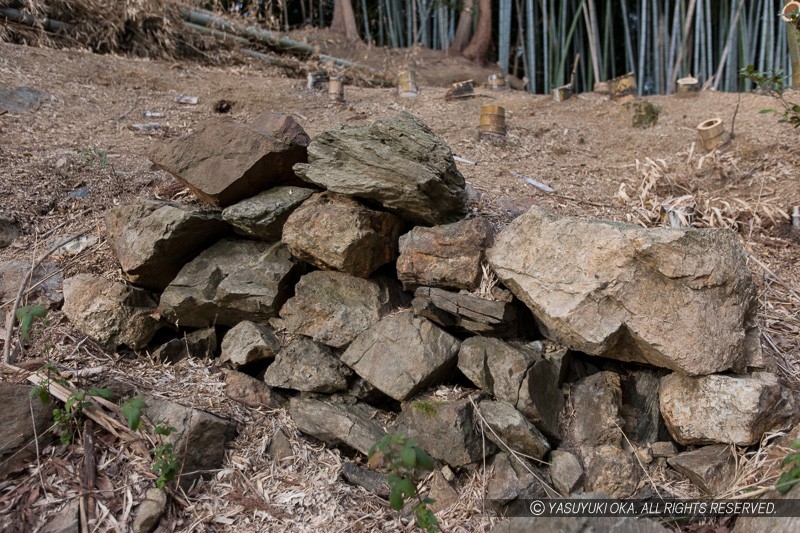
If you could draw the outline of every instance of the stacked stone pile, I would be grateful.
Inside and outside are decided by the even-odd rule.
[[[638,227],[606,221],[571,218],[534,207],[500,231],[466,205],[465,183],[446,144],[413,115],[403,114],[365,126],[336,126],[311,141],[290,116],[265,114],[246,125],[230,121],[212,122],[186,137],[163,143],[150,157],[216,210],[147,199],[112,209],[106,217],[107,237],[128,284],[84,274],[63,281],[64,311],[74,326],[109,349],[151,350],[164,361],[187,357],[217,357],[227,368],[228,394],[250,405],[286,406],[301,432],[364,453],[389,430],[413,437],[442,466],[459,473],[489,464],[487,498],[504,504],[517,498],[598,492],[617,497],[647,496],[646,470],[667,464],[710,494],[723,492],[734,479],[734,458],[727,444],[746,446],[758,443],[765,432],[785,428],[796,419],[795,399],[773,374],[764,370],[756,322],[757,296],[738,238],[730,231]],[[152,345],[158,331],[172,331],[173,341]],[[350,465],[344,477],[358,479]]]

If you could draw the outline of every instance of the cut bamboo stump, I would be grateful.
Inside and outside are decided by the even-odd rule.
[[[560,102],[564,101],[568,99],[572,96],[572,86],[568,84],[568,85],[561,86],[553,89],[552,92],[553,98],[556,102]]]
[[[637,86],[636,85],[636,79],[633,73],[629,73],[613,79],[608,82],[609,91],[611,95],[611,99],[621,103],[624,103],[635,99]]]
[[[415,71],[409,70],[400,73],[398,77],[398,93],[400,97],[417,97],[419,90],[416,80]]]
[[[479,127],[479,133],[481,137],[485,136],[494,137],[503,137],[506,135],[505,114],[505,109],[498,105],[488,104],[482,106]]]
[[[678,97],[685,98],[693,97],[697,95],[700,89],[699,79],[689,76],[677,80],[676,85],[676,94]]]
[[[328,98],[336,102],[344,102],[344,83],[339,79],[333,78],[329,80],[328,87]]]
[[[800,37],[800,31],[797,26],[797,17],[800,12],[800,2],[796,1],[788,1],[781,10],[781,17],[783,21],[787,23],[787,40],[792,70],[792,88],[796,89],[800,88],[800,45],[797,44]]]
[[[711,151],[722,146],[728,142],[730,137],[724,126],[722,119],[718,118],[714,118],[706,121],[697,126],[698,132],[703,145],[707,151]]]

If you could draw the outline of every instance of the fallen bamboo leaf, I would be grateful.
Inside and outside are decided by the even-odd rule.
[[[527,183],[545,192],[552,193],[556,192],[556,190],[549,186],[539,181],[515,172],[512,174],[522,179]]]

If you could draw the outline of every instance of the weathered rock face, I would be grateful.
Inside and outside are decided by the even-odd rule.
[[[631,496],[636,489],[639,481],[640,469],[635,457],[632,453],[610,444],[606,444],[587,450],[584,454],[584,461],[586,465],[586,490],[606,493],[613,498],[626,498]]]
[[[274,358],[281,348],[281,342],[266,326],[249,321],[242,321],[227,332],[222,340],[220,362],[229,362],[234,369],[256,361],[262,361]]]
[[[57,263],[50,261],[45,261],[33,271],[33,275],[26,285],[32,289],[28,296],[28,303],[42,305],[50,307],[61,302],[63,298],[62,289],[63,280]],[[15,300],[20,287],[30,274],[32,265],[30,261],[22,260],[0,261],[0,298],[3,302]]]
[[[416,224],[431,225],[457,221],[466,214],[464,178],[457,169],[450,148],[416,117],[406,113],[365,126],[337,126],[317,136],[308,147],[308,164],[295,165],[295,170],[303,179],[332,191],[380,203],[386,209]]]
[[[541,460],[550,450],[550,445],[541,432],[518,411],[508,403],[492,401],[482,401],[478,406],[479,411],[484,420],[493,431],[488,431],[485,436],[496,444],[502,449],[507,449],[506,446],[512,450]]]
[[[554,487],[563,495],[567,496],[571,494],[581,486],[584,479],[584,473],[582,465],[576,456],[568,452],[560,450],[553,450],[550,455],[549,461],[550,465],[550,477]]]
[[[283,239],[294,256],[325,270],[338,270],[359,277],[369,277],[377,268],[394,260],[397,256],[397,242],[403,227],[403,221],[394,215],[367,208],[351,198],[328,192],[314,194],[291,214],[284,225]]]
[[[733,232],[714,230],[645,229],[637,226],[601,221],[586,221],[558,215],[533,207],[498,235],[495,246],[487,252],[488,260],[501,281],[532,310],[545,336],[579,351],[625,361],[643,362],[693,375],[744,369],[750,361],[760,358],[760,347],[756,322],[756,291],[745,262],[745,253]]]
[[[288,402],[284,397],[267,387],[265,383],[239,371],[223,369],[225,375],[226,395],[235,401],[251,407],[265,407],[269,409],[274,409],[282,406]]]
[[[427,318],[443,327],[453,327],[486,336],[494,336],[502,338],[517,338],[522,333],[518,319],[519,303],[510,301],[484,299],[470,294],[457,293],[437,288],[419,287],[415,292],[412,304],[415,314]]]
[[[330,348],[303,337],[298,337],[276,355],[276,359],[267,369],[264,378],[266,384],[273,387],[285,388],[308,392],[330,393],[347,390],[352,371],[331,352]]]
[[[682,453],[667,460],[668,464],[674,469],[685,476],[696,485],[710,495],[715,495],[725,491],[733,480],[736,473],[736,459],[729,445],[718,445],[706,446],[695,450]]]
[[[33,387],[25,385],[0,382],[0,405],[4,406],[0,413],[0,425],[3,429],[3,437],[0,441],[0,480],[4,480],[8,475],[23,467],[36,456],[36,446],[34,442],[34,435],[38,435],[40,448],[44,446],[45,439],[52,436],[46,431],[53,421],[52,406],[43,405],[37,398],[28,397]]]
[[[487,468],[486,501],[490,508],[500,511],[506,511],[514,515],[514,500],[519,499],[542,497],[546,495],[539,480],[545,477],[541,471],[532,462],[520,457],[515,457],[503,451],[494,455],[488,462]],[[524,513],[526,509],[515,509]],[[510,508],[505,504],[511,504]]]
[[[659,379],[667,371],[638,370],[632,375],[623,378],[621,382],[622,392],[622,404],[620,413],[625,422],[624,429],[627,436],[632,442],[641,444],[650,443],[669,438],[668,433],[661,417],[659,402]]]
[[[176,362],[187,357],[208,358],[216,357],[218,354],[218,345],[216,332],[215,328],[205,328],[190,332],[185,333],[183,337],[172,339],[154,350],[153,355],[154,359],[165,362]]]
[[[494,229],[486,218],[475,218],[430,228],[418,226],[399,238],[399,246],[400,253],[397,263],[398,278],[403,283],[404,289],[409,290],[424,286],[462,290],[474,290],[479,286],[483,274],[481,265],[485,251],[492,244],[494,237]]]
[[[416,317],[408,310],[385,317],[356,338],[343,354],[341,360],[352,368],[355,372],[384,393],[399,401],[403,401],[437,382],[455,367],[459,344],[456,338],[442,330],[426,319]]]
[[[167,400],[147,396],[146,401],[148,406],[145,411],[148,417],[154,421],[163,420],[176,430],[164,440],[172,443],[174,449],[182,454],[181,460],[182,466],[180,484],[185,490],[204,471],[218,469],[224,461],[226,443],[236,435],[235,424],[228,420],[204,411],[192,408]]]
[[[565,443],[582,457],[586,449],[604,445],[620,446],[623,438],[622,431],[623,420],[619,415],[621,396],[620,376],[612,372],[600,372],[579,381],[571,387],[569,396],[570,402],[568,409],[572,414],[567,421]]]
[[[301,277],[295,288],[295,296],[289,299],[281,309],[280,315],[289,331],[295,334],[301,334],[312,338],[316,341],[335,348],[341,348],[346,346],[361,333],[389,313],[404,304],[406,300],[397,282],[387,277],[379,277],[369,280],[355,277],[345,273],[332,271],[315,271]]]
[[[154,297],[148,292],[122,283],[114,282],[93,274],[79,274],[64,281],[64,302],[63,311],[72,324],[80,331],[106,348],[112,351],[122,344],[136,350],[146,346],[161,326],[160,321],[152,317],[158,306]]]
[[[268,113],[258,116],[250,125],[239,124],[229,119],[211,121],[201,126],[190,135],[158,144],[150,156],[152,161],[170,173],[192,190],[197,197],[214,205],[224,207],[253,196],[272,186],[298,182],[292,170],[294,164],[306,161],[309,138],[291,116]]]
[[[147,200],[140,200],[134,203],[114,207],[107,212],[105,218],[108,242],[128,281],[148,289],[163,290],[174,278],[185,263],[230,231],[230,227],[216,214],[197,211],[173,203]]]
[[[564,404],[564,399],[558,387],[558,373],[554,364],[541,358],[541,350],[507,343],[498,339],[479,337],[470,337],[463,342],[458,357],[458,367],[476,386],[493,395],[499,400],[511,404],[549,437],[559,441],[560,437],[558,418]]]
[[[203,327],[218,325],[234,326],[243,320],[262,322],[277,315],[278,311],[290,294],[291,288],[297,276],[301,274],[302,265],[292,258],[284,244],[229,238],[220,241],[201,253],[183,268],[161,296],[159,309],[167,319],[182,326]]]
[[[281,239],[284,224],[292,211],[316,191],[307,188],[287,186],[273,188],[241,201],[224,209],[222,213],[223,219],[231,225],[236,233],[261,240],[276,241]]]
[[[483,449],[481,435],[476,429],[474,410],[469,399],[453,401],[440,401],[429,398],[411,401],[396,421],[395,431],[416,441],[420,447],[435,459],[441,460],[453,467],[469,464],[483,457]],[[490,447],[486,451],[493,451]]]
[[[380,440],[385,434],[382,426],[371,418],[375,411],[364,404],[347,405],[339,403],[335,404],[313,399],[292,398],[290,402],[289,411],[290,415],[300,431],[324,441],[336,444],[342,443],[366,455],[372,446]]]
[[[134,515],[131,527],[133,533],[151,533],[156,527],[166,509],[167,501],[167,496],[164,491],[156,488],[152,488],[147,490],[145,497],[138,507]]]
[[[684,445],[695,444],[732,443],[742,446],[747,446],[757,443],[766,431],[778,429],[789,423],[794,413],[795,404],[790,392],[781,386],[775,375],[763,371],[745,376],[716,375],[693,377],[670,374],[661,378],[659,391],[661,412],[667,427],[675,440]]]

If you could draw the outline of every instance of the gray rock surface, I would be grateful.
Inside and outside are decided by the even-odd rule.
[[[750,375],[739,376],[717,375],[694,377],[670,374],[661,378],[659,391],[661,412],[667,427],[675,440],[683,445],[694,444],[734,443],[740,446],[748,446],[759,442],[765,432],[782,428],[796,416],[795,403],[790,391],[781,386],[774,374],[758,372]]]
[[[736,473],[736,458],[729,445],[720,444],[720,445],[705,446],[695,450],[684,452],[668,459],[667,463],[674,469],[685,476],[697,486],[711,496],[723,493],[728,489]]]
[[[293,165],[307,160],[308,136],[291,116],[265,112],[248,125],[241,124],[229,119],[216,119],[200,125],[192,134],[158,143],[149,158],[160,167],[169,172],[190,189],[198,198],[217,206],[225,207],[255,195],[273,186],[299,182],[291,169]]]
[[[43,261],[33,272],[32,277],[28,278],[31,274],[32,263],[27,260],[13,260],[0,261],[0,298],[3,302],[15,300],[21,285],[25,282],[27,287],[33,289],[27,295],[27,301],[29,305],[42,305],[46,307],[51,307],[63,301],[63,280],[59,265],[52,261]]]
[[[564,496],[568,496],[580,488],[581,488],[584,480],[584,471],[580,462],[576,456],[566,451],[560,450],[553,450],[550,454],[549,460],[550,464],[549,472],[551,480],[555,489]]]
[[[231,225],[236,233],[257,239],[269,241],[276,241],[281,239],[284,223],[294,209],[315,192],[313,189],[290,186],[281,186],[272,188],[225,208],[222,213],[222,218]]]
[[[369,469],[352,462],[347,461],[343,464],[341,473],[343,478],[350,484],[360,486],[372,493],[384,498],[389,498],[390,490],[387,479],[387,474]]]
[[[784,500],[786,505],[785,509],[789,511],[784,515],[772,517],[747,517],[741,516],[737,519],[732,533],[761,533],[765,532],[774,533],[794,533],[800,529],[800,517],[797,512],[797,501],[800,500],[800,484],[797,484],[785,494],[781,494],[773,490],[763,495],[762,499]]]
[[[620,413],[625,423],[624,428],[626,434],[632,442],[642,444],[650,443],[670,438],[660,414],[659,397],[659,380],[666,372],[643,369],[637,369],[621,380],[622,402]]]
[[[153,359],[164,362],[176,362],[187,357],[192,357],[208,359],[218,356],[218,342],[215,328],[205,328],[185,333],[181,338],[176,338],[169,341],[153,351]]]
[[[281,341],[265,326],[245,319],[229,330],[222,339],[220,362],[229,362],[234,369],[252,362],[273,359],[281,348]]]
[[[485,400],[478,404],[478,409],[484,421],[491,428],[486,433],[486,437],[505,451],[512,450],[541,460],[550,450],[550,444],[537,428],[509,403]]]
[[[268,409],[273,409],[281,407],[288,402],[288,400],[268,387],[264,382],[241,372],[233,370],[223,369],[225,376],[225,391],[227,396],[235,401],[250,407],[264,407]]]
[[[444,327],[461,329],[481,335],[503,338],[519,338],[522,329],[518,319],[518,306],[520,302],[488,299],[469,294],[456,293],[437,288],[425,287],[420,287],[415,291],[412,303],[415,314],[426,318]]]
[[[582,459],[586,449],[604,445],[620,446],[623,438],[622,429],[623,421],[619,414],[621,398],[620,377],[614,372],[601,372],[578,381],[570,389],[567,411],[571,415],[567,416],[565,434],[565,447],[576,451]]]
[[[483,458],[483,447],[480,433],[476,429],[476,419],[472,405],[469,399],[446,401],[426,397],[411,402],[405,407],[396,422],[395,431],[416,441],[420,447],[435,459],[441,460],[452,467],[463,466]],[[487,447],[487,453],[492,452],[492,447]]]
[[[692,229],[644,228],[620,223],[580,219],[558,215],[533,206],[527,213],[516,219],[497,236],[495,245],[486,253],[489,263],[501,281],[531,309],[546,337],[578,351],[624,361],[642,362],[694,375],[743,369],[761,357],[759,337],[756,323],[757,293],[746,263],[746,254],[734,232],[712,229]]]
[[[218,214],[193,210],[188,207],[168,202],[148,200],[139,200],[133,203],[113,207],[106,212],[105,219],[107,241],[129,282],[153,290],[163,290],[175,277],[183,266],[200,252],[230,232],[230,226],[222,220]]]
[[[402,220],[394,215],[365,207],[352,198],[328,192],[313,194],[289,216],[284,226],[282,238],[294,256],[325,270],[336,270],[360,277],[368,277],[378,268],[396,259],[398,251],[398,239],[404,224]]]
[[[641,468],[633,453],[614,445],[606,444],[589,449],[584,453],[585,473],[585,482],[586,490],[605,493],[614,498],[630,498],[637,488],[641,474]]]
[[[291,343],[286,346],[278,353],[274,362],[268,367],[263,379],[268,386],[308,392],[329,393],[347,390],[352,371],[333,354],[330,348],[305,337],[296,337]]]
[[[281,306],[290,295],[291,289],[296,279],[302,272],[303,265],[297,262],[282,243],[274,243],[231,238],[220,240],[182,268],[178,275],[162,294],[159,306],[161,313],[169,320],[182,326],[203,327],[214,325],[234,326],[243,320],[262,322],[277,315]]]
[[[0,480],[4,480],[12,473],[26,466],[36,455],[35,435],[38,435],[40,449],[52,435],[46,431],[53,422],[53,407],[49,405],[44,405],[36,398],[28,397],[33,388],[28,385],[0,382],[0,404],[3,408],[0,412],[0,424],[3,436],[0,440]]]
[[[167,496],[164,491],[156,488],[151,488],[146,491],[144,499],[140,503],[134,514],[131,526],[133,533],[151,533],[157,526],[166,509],[167,503]]]
[[[400,254],[397,261],[397,274],[405,289],[410,290],[422,286],[461,290],[473,290],[479,287],[483,274],[482,267],[485,251],[493,243],[494,230],[490,222],[484,218],[474,218],[449,224],[431,227],[418,226],[399,238],[399,248]]]
[[[295,296],[289,299],[281,309],[280,314],[288,331],[308,336],[319,342],[335,348],[344,348],[360,334],[386,315],[407,302],[397,282],[387,277],[380,276],[369,280],[334,271],[314,271],[302,277],[295,286]]]
[[[464,178],[458,170],[449,147],[418,119],[408,112],[364,126],[339,125],[315,137],[308,147],[308,164],[295,165],[295,170],[303,179],[332,191],[379,203],[386,209],[416,224],[431,225],[457,221],[466,214]]]
[[[365,455],[369,453],[370,448],[384,436],[385,432],[381,424],[371,418],[375,411],[364,404],[349,405],[341,403],[335,403],[313,399],[294,398],[290,400],[289,413],[300,431],[332,444],[344,444],[356,450]]]
[[[63,312],[74,326],[82,333],[93,339],[105,348],[112,351],[122,344],[136,350],[146,346],[161,326],[161,322],[153,317],[158,307],[156,300],[149,292],[118,282],[114,282],[93,274],[79,274],[64,281],[64,301]]]
[[[397,400],[403,401],[432,385],[445,376],[455,367],[459,345],[458,340],[426,319],[415,317],[409,309],[383,318],[356,338],[343,354],[341,360],[362,377],[384,393]]]

